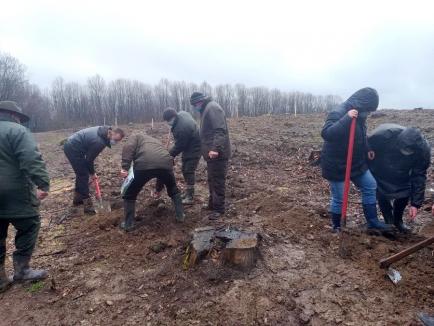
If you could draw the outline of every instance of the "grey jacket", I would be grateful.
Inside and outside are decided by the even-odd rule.
[[[78,156],[84,158],[87,162],[90,175],[95,173],[94,161],[99,154],[107,147],[111,148],[110,141],[107,137],[107,133],[112,128],[108,126],[97,126],[84,129],[77,132],[70,136],[65,144],[65,148],[68,147],[68,149],[73,151]]]

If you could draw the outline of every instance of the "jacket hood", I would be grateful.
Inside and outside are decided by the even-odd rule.
[[[359,90],[349,97],[344,103],[344,106],[347,112],[352,109],[356,109],[360,112],[372,112],[377,110],[379,103],[379,96],[376,90],[370,87],[366,87]]]
[[[418,151],[423,150],[426,145],[426,142],[422,134],[419,130],[419,129],[413,127],[410,127],[406,128],[398,135],[396,144],[399,149],[415,151]]]

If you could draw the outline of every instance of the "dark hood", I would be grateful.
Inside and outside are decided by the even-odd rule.
[[[396,144],[399,149],[409,149],[413,151],[419,151],[423,149],[426,145],[425,146],[426,143],[424,138],[422,134],[419,130],[419,129],[413,127],[409,127],[407,128],[406,128],[398,135]]]
[[[360,112],[371,112],[375,111],[378,107],[379,103],[379,96],[376,90],[370,87],[366,87],[359,90],[349,97],[344,103],[344,108],[348,111],[352,109],[356,109]]]

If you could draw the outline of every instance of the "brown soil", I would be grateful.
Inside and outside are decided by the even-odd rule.
[[[431,205],[428,201],[414,226],[415,235],[392,240],[366,235],[360,210],[360,198],[353,188],[350,203],[350,257],[344,260],[338,256],[339,240],[331,233],[327,217],[328,188],[318,169],[308,164],[309,153],[321,147],[320,129],[324,118],[323,114],[295,117],[287,116],[232,119],[230,126],[234,153],[229,173],[227,194],[230,206],[224,224],[260,233],[262,237],[260,246],[261,256],[255,269],[246,273],[222,266],[212,254],[196,267],[184,270],[183,259],[192,229],[209,224],[201,207],[207,198],[206,172],[203,161],[199,167],[197,204],[187,208],[187,221],[183,224],[175,223],[174,213],[168,198],[160,205],[150,200],[151,184],[141,193],[138,215],[142,224],[137,230],[127,234],[118,229],[123,209],[116,209],[110,215],[67,219],[61,226],[54,223],[68,212],[72,196],[73,174],[58,143],[69,133],[55,132],[37,135],[53,181],[52,192],[41,208],[43,221],[38,248],[34,256],[33,265],[49,269],[51,277],[38,287],[19,283],[0,297],[0,325],[318,325],[417,325],[416,313],[420,311],[434,312],[434,271],[433,246],[422,250],[395,265],[404,278],[398,286],[393,285],[378,266],[378,261],[434,233],[434,226],[428,210]],[[112,150],[106,150],[97,161],[103,191],[107,198],[120,207],[119,189],[121,181],[118,176],[121,145]],[[433,144],[434,137],[434,111],[387,111],[386,116],[369,120],[370,128],[387,121],[420,127]],[[167,136],[167,127],[163,124],[148,132],[162,139]],[[12,236],[8,244],[8,271],[11,266],[10,257],[13,247]],[[179,183],[183,185],[178,161],[177,171]],[[135,125],[125,128],[139,130],[144,126]]]

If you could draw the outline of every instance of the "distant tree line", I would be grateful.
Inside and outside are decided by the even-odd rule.
[[[97,75],[89,78],[85,84],[74,82],[66,82],[60,77],[54,80],[50,88],[43,90],[28,81],[26,67],[15,58],[7,54],[0,53],[0,100],[15,100],[31,118],[29,127],[35,131],[51,130],[82,126],[104,124],[122,124],[132,122],[148,122],[152,120],[160,120],[164,109],[170,107],[180,110],[192,111],[189,101],[191,93],[198,90],[211,95],[224,109],[228,117],[251,116],[257,116],[267,114],[286,114],[323,112],[329,110],[342,100],[336,95],[316,96],[309,93],[297,92],[283,92],[277,89],[269,89],[265,87],[247,87],[242,84],[231,85],[226,84],[213,87],[205,82],[199,85],[192,83],[173,81],[163,79],[156,85],[151,85],[135,80],[122,79],[106,82],[101,76]]]

